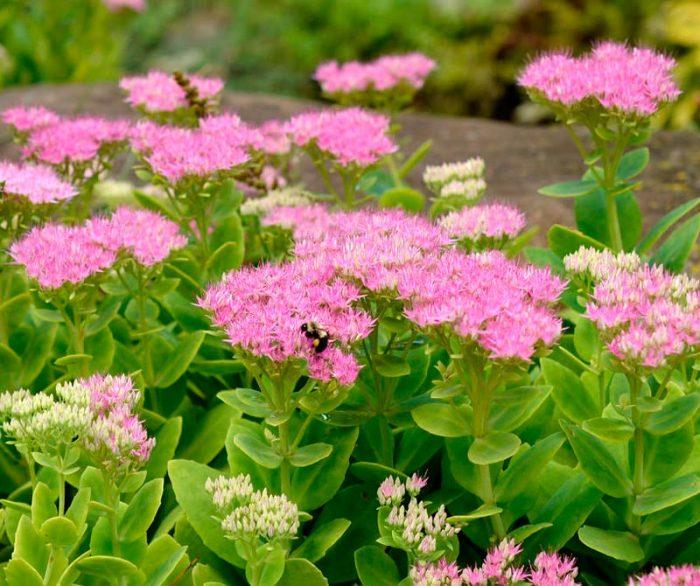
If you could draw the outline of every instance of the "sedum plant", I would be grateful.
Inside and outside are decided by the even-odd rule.
[[[577,230],[555,225],[548,233],[549,249],[524,247],[533,235],[521,210],[486,196],[485,163],[479,158],[427,167],[422,175],[431,199],[428,214],[424,192],[405,185],[405,174],[419,163],[428,146],[407,157],[391,118],[419,89],[434,63],[418,55],[388,57],[372,64],[325,64],[316,77],[343,106],[254,125],[218,108],[223,81],[184,73],[152,72],[120,83],[141,119],[110,121],[87,116],[66,118],[39,107],[15,107],[3,113],[27,161],[0,164],[3,260],[0,282],[0,585],[255,584],[260,586],[530,584],[693,584],[697,582],[698,480],[699,282],[681,271],[698,234],[694,200],[669,213],[642,240],[634,192],[648,153],[632,145],[645,140],[652,114],[675,95],[668,57],[607,42],[585,57],[545,56],[533,61],[520,78],[533,96],[556,109],[582,149],[589,170],[582,180],[543,190],[576,197]],[[115,188],[108,175],[118,153],[143,184],[120,183],[120,198],[96,197]],[[315,193],[298,180],[305,152],[324,181],[324,193]]]

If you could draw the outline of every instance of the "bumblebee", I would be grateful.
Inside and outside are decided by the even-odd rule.
[[[329,339],[328,333],[314,322],[309,321],[302,324],[300,329],[308,339],[312,340],[312,345],[314,350],[317,354],[323,352],[328,347]]]

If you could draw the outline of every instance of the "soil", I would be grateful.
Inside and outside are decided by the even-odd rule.
[[[407,150],[430,138],[434,145],[423,165],[413,171],[409,180],[418,187],[424,165],[465,159],[477,155],[483,157],[487,167],[488,197],[510,201],[521,207],[526,213],[530,224],[545,227],[555,223],[573,224],[572,201],[547,198],[537,194],[537,188],[555,182],[577,179],[585,169],[566,131],[556,126],[524,126],[487,120],[408,113],[401,116],[402,136],[407,137]],[[664,132],[654,134],[650,142],[651,162],[643,177],[643,184],[638,195],[645,219],[646,228],[670,210],[700,193],[700,133],[690,131]],[[41,85],[9,89],[0,93],[0,110],[17,105],[43,105],[63,114],[91,114],[109,117],[133,117],[134,113],[122,100],[121,91],[113,84],[90,84],[86,85]],[[314,102],[262,94],[226,92],[222,101],[223,109],[237,111],[246,121],[259,122],[272,118],[284,118],[303,110],[319,106]],[[5,127],[0,132],[0,158],[16,158],[19,153]],[[312,187],[316,185],[316,178],[309,170],[303,177]]]

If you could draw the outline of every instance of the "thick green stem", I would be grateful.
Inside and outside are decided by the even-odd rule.
[[[470,373],[469,381],[467,385],[470,391],[473,413],[474,436],[475,440],[482,438],[488,434],[488,415],[490,404],[492,387],[488,383],[483,381],[474,370],[474,364],[467,363],[465,371]],[[480,491],[484,505],[496,505],[489,464],[476,465],[478,471]],[[495,514],[490,517],[493,532],[498,541],[505,537],[506,532],[504,524],[500,514]]]
[[[639,397],[639,379],[634,373],[628,376],[631,391],[632,415],[632,421],[634,428],[634,433],[633,437],[634,449],[633,488],[634,494],[631,505],[633,506],[637,496],[643,493],[644,489],[644,434],[641,422],[641,413],[637,405]],[[633,514],[633,529],[639,533],[641,526],[641,520],[639,516]]]
[[[59,475],[59,497],[58,512],[61,517],[65,514],[65,502],[66,498],[65,481],[65,475],[61,472]]]
[[[609,235],[612,249],[616,252],[619,252],[623,250],[623,245],[618,213],[616,196],[606,191],[606,211],[609,230]]]
[[[291,487],[291,465],[289,461],[290,440],[289,421],[286,421],[279,426],[280,451],[283,458],[280,468],[281,486],[282,493],[289,495]]]

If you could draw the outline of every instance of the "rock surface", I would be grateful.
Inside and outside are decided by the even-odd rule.
[[[578,154],[565,131],[557,127],[526,127],[486,120],[458,118],[411,113],[402,116],[403,136],[408,137],[409,149],[430,138],[435,143],[425,162],[432,163],[462,160],[471,156],[481,155],[486,161],[488,186],[487,197],[509,200],[519,206],[527,213],[530,224],[545,227],[556,222],[573,225],[572,201],[547,198],[536,194],[537,188],[554,182],[577,179],[584,170]],[[659,132],[651,139],[651,163],[643,176],[644,183],[638,195],[644,214],[647,227],[672,208],[700,193],[700,132],[685,131],[681,132]],[[92,114],[110,117],[134,117],[134,112],[123,102],[119,89],[113,84],[93,84],[89,85],[44,85],[10,89],[0,93],[0,110],[16,105],[43,105],[64,114]],[[252,122],[261,122],[270,118],[283,118],[318,105],[312,102],[261,94],[227,92],[223,99],[222,108],[236,111],[245,119]],[[0,132],[0,158],[17,158],[18,151],[4,127]],[[419,186],[422,166],[411,174],[410,181]],[[317,181],[311,173],[303,177],[313,186]]]

